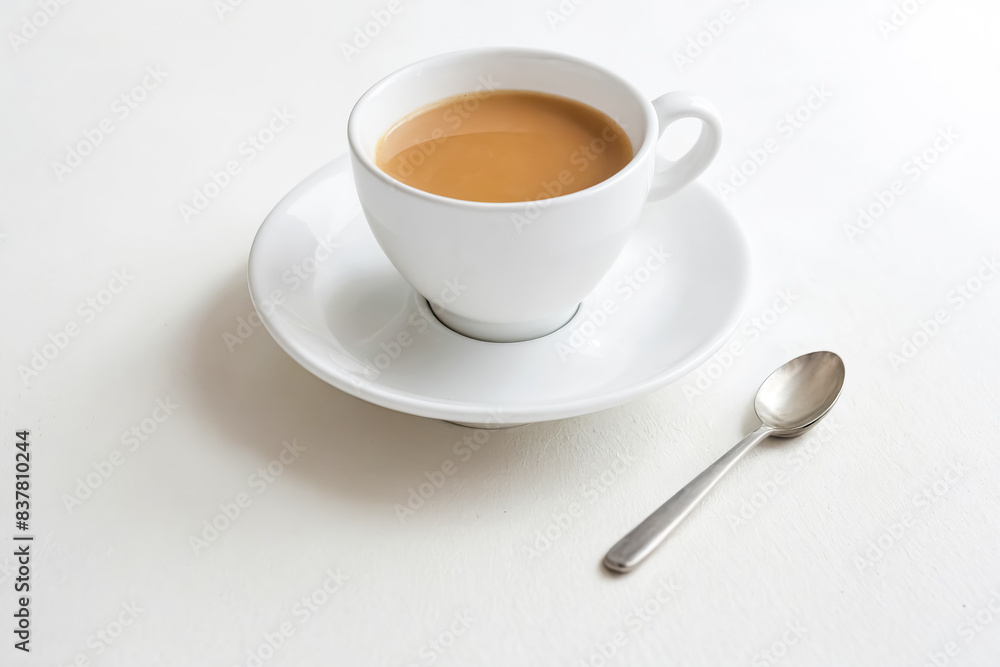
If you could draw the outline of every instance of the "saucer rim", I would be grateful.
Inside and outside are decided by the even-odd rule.
[[[491,406],[481,403],[459,402],[429,398],[404,390],[385,387],[372,380],[360,380],[314,362],[310,356],[302,352],[274,316],[265,314],[258,305],[258,295],[264,296],[264,290],[256,288],[254,273],[255,257],[261,254],[262,234],[287,202],[309,190],[328,173],[336,173],[339,163],[343,163],[343,169],[352,169],[349,154],[345,153],[319,167],[293,186],[275,205],[265,217],[254,236],[247,262],[247,280],[252,304],[265,328],[282,350],[301,366],[323,381],[350,395],[370,403],[411,415],[454,422],[489,423],[500,413],[505,424],[558,420],[583,415],[618,406],[662,388],[687,374],[712,357],[732,336],[741,322],[749,301],[753,271],[749,241],[741,225],[727,205],[706,185],[697,180],[681,189],[699,188],[718,203],[721,215],[729,226],[743,269],[736,303],[724,325],[719,327],[711,343],[669,371],[631,384],[613,392],[540,405]],[[481,345],[520,345],[535,342],[494,343],[483,341],[474,341]]]

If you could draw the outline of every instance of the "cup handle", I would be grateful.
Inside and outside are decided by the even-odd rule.
[[[650,201],[658,200],[673,194],[698,177],[709,165],[721,146],[722,125],[714,105],[705,98],[684,92],[673,92],[662,95],[651,102],[656,113],[659,127],[657,136],[661,137],[668,126],[679,119],[692,117],[703,121],[699,137],[691,149],[678,160],[670,162],[668,166],[655,173],[649,196]]]

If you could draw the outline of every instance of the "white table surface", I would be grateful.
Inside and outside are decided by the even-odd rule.
[[[892,30],[893,2],[719,2],[706,5],[596,0],[577,4],[551,2],[402,1],[381,33],[347,62],[340,46],[388,2],[287,3],[188,1],[156,5],[98,0],[57,5],[45,19],[37,1],[7,2],[2,10],[0,200],[0,291],[3,307],[0,478],[0,614],[14,627],[14,431],[31,431],[31,653],[21,653],[5,628],[2,665],[774,665],[996,665],[1000,651],[999,307],[997,191],[1000,187],[1000,7],[988,1],[902,2]],[[697,395],[699,373],[633,403],[588,416],[490,433],[479,450],[463,461],[452,449],[470,430],[393,412],[339,393],[300,368],[260,329],[231,353],[222,337],[252,312],[245,279],[247,252],[262,217],[293,184],[346,149],[345,124],[354,100],[377,79],[416,58],[491,43],[529,45],[577,54],[619,71],[651,96],[684,87],[713,99],[728,125],[722,153],[701,181],[717,188],[752,153],[770,145],[768,160],[727,197],[753,244],[756,276],[738,357],[719,360]],[[608,546],[741,437],[752,424],[751,399],[762,377],[788,358],[813,349],[837,350],[849,369],[845,393],[827,425],[803,441],[765,446],[751,454],[656,555],[628,577],[611,577],[599,565]],[[187,221],[178,209],[230,159],[243,168],[200,214]],[[458,468],[418,511],[401,523],[394,507],[450,459]],[[190,539],[240,494],[248,506],[211,542],[193,548]],[[112,131],[69,173],[53,165],[105,119]],[[252,160],[240,144],[267,125],[276,109],[294,117]],[[725,10],[728,22],[688,64],[675,57]],[[897,179],[898,197],[867,229],[849,227]],[[305,449],[268,481],[254,473],[280,455],[283,440]],[[111,465],[112,471],[84,501],[68,503],[88,474]],[[37,375],[23,372],[51,338],[66,343]],[[937,158],[923,171],[912,158]]]

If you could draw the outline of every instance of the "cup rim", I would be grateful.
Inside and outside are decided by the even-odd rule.
[[[521,209],[537,201],[551,202],[577,200],[597,193],[628,177],[646,155],[658,142],[658,122],[648,98],[632,84],[621,76],[601,66],[580,58],[559,52],[521,47],[481,47],[448,52],[428,57],[404,66],[384,77],[367,89],[354,105],[348,119],[348,144],[350,150],[367,170],[376,178],[387,185],[398,188],[411,195],[428,201],[473,209],[508,210]],[[527,56],[548,59],[557,59],[588,68],[614,81],[628,91],[641,107],[646,120],[645,136],[641,145],[636,149],[632,158],[623,168],[610,177],[589,187],[572,193],[536,200],[509,202],[486,202],[458,199],[424,191],[397,180],[381,170],[362,148],[358,120],[358,111],[376,95],[410,70],[439,61],[457,60],[462,58],[482,54]]]

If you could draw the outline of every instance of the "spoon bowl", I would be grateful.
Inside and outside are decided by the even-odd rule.
[[[771,373],[760,386],[754,401],[754,410],[761,423],[775,430],[769,435],[779,437],[795,437],[803,433],[826,415],[836,402],[841,392],[846,374],[844,363],[837,354],[827,351],[818,351],[795,358]]]

